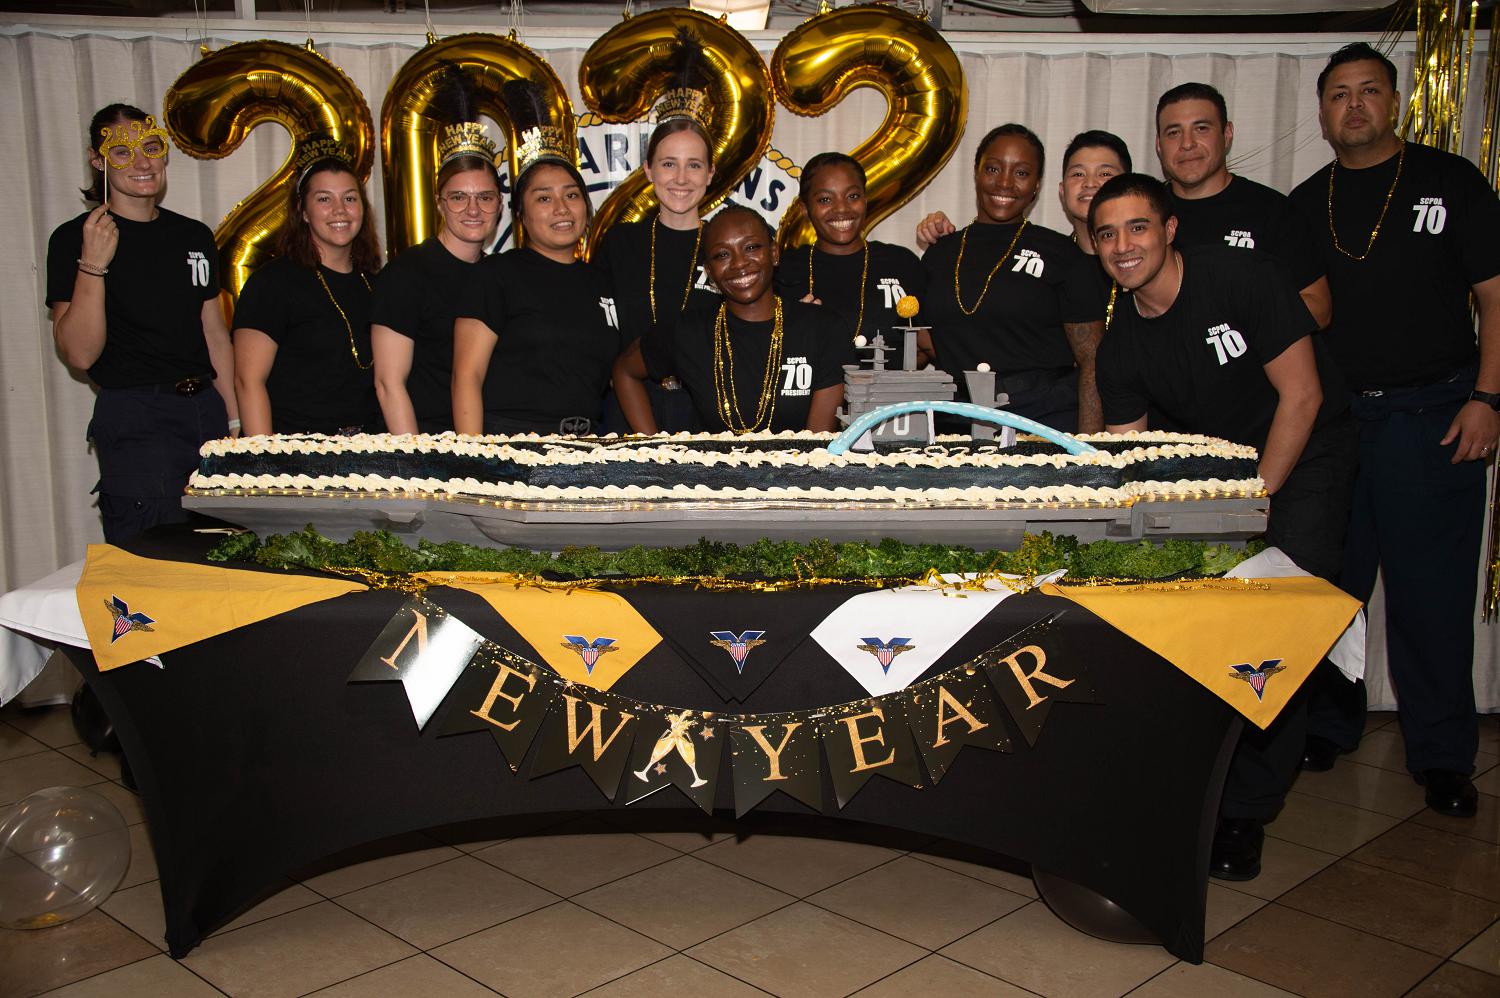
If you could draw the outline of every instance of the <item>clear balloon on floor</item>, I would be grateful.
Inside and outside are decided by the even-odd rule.
[[[92,790],[69,787],[53,787],[38,791],[0,811],[0,926],[15,929],[43,928],[74,920],[99,906],[121,883],[131,860],[131,843],[126,821],[112,802]]]

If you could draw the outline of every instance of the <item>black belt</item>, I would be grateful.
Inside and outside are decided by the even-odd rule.
[[[1050,386],[1072,374],[1075,368],[1068,367],[1017,372],[1009,374],[996,374],[996,393],[1004,393],[1012,396]]]
[[[1382,397],[1388,393],[1407,392],[1455,382],[1468,378],[1474,378],[1477,374],[1477,366],[1470,366],[1446,376],[1429,381],[1414,384],[1354,389],[1353,393],[1358,396],[1366,398]]]
[[[175,394],[180,396],[189,397],[196,395],[212,385],[212,380],[205,377],[188,377],[176,381],[153,384],[128,386],[125,390],[149,394]]]

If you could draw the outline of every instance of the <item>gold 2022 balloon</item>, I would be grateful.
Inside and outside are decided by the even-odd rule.
[[[517,173],[516,151],[519,144],[502,96],[502,86],[509,80],[529,78],[539,85],[553,125],[576,145],[576,127],[570,98],[558,75],[536,52],[512,37],[475,33],[431,41],[403,65],[390,84],[381,112],[381,133],[387,213],[387,248],[392,255],[437,233],[436,201],[437,143],[442,126],[448,123],[433,107],[443,85],[444,63],[456,66],[472,85],[476,111],[497,121],[503,130],[510,178]],[[515,229],[516,245],[524,245],[523,230]]]
[[[963,136],[967,110],[966,83],[959,58],[930,23],[885,4],[863,4],[816,15],[786,35],[773,54],[770,72],[778,101],[800,116],[820,116],[829,112],[855,88],[866,85],[878,89],[889,103],[887,113],[879,128],[850,154],[866,169],[868,205],[865,233],[920,192],[949,160]],[[816,236],[799,200],[783,215],[778,237],[784,248],[812,243]]]
[[[341,69],[312,49],[269,39],[234,44],[210,53],[179,76],[166,93],[163,103],[165,126],[174,141],[193,158],[220,160],[238,148],[252,129],[265,122],[281,123],[292,135],[290,154],[278,170],[229,212],[214,233],[220,252],[222,282],[229,295],[236,296],[251,272],[274,253],[275,240],[287,213],[295,161],[302,144],[313,139],[335,139],[349,151],[361,182],[368,179],[374,157],[373,126],[369,108],[361,92]]]
[[[593,43],[581,62],[579,76],[582,97],[588,109],[610,123],[632,122],[646,117],[665,88],[670,86],[678,58],[677,30],[684,27],[693,33],[702,46],[712,109],[709,123],[715,172],[700,210],[706,212],[725,198],[762,157],[771,138],[775,102],[766,63],[746,38],[726,22],[687,8],[666,8],[627,18]],[[654,190],[638,167],[612,192],[594,216],[589,243],[592,247],[615,221],[641,221],[658,206]]]

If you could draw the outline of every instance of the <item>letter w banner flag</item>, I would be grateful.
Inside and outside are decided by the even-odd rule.
[[[997,579],[988,581],[983,589],[941,588],[919,585],[862,594],[847,600],[812,630],[811,637],[873,697],[900,691],[920,677],[997,606],[1016,591]],[[1054,581],[1062,575],[1061,571],[1038,579],[1037,584]],[[964,577],[945,574],[943,582],[959,583]]]

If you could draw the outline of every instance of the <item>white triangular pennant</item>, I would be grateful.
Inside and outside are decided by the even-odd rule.
[[[811,632],[811,637],[874,697],[902,690],[924,673],[1003,600],[1017,591],[1000,579],[989,579],[982,589],[933,588],[924,584],[857,595],[841,605]],[[1065,573],[1061,571],[1035,579],[1036,584],[1055,581]],[[954,583],[974,576],[943,575],[943,582]]]

